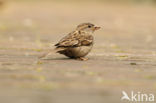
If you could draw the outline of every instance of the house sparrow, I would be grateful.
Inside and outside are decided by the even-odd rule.
[[[57,53],[62,54],[70,58],[81,60],[87,60],[89,59],[84,57],[91,51],[91,50],[93,46],[94,40],[93,35],[92,35],[96,30],[100,29],[100,27],[96,27],[94,24],[88,23],[83,23],[79,25],[78,25],[76,29],[74,29],[76,30],[70,33],[59,41],[56,45],[55,43],[56,48],[53,50]],[[49,52],[48,54],[44,56],[44,57],[50,54]]]

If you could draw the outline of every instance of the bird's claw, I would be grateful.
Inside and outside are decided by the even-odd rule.
[[[87,61],[88,59],[89,58],[81,57],[76,59],[82,61]]]

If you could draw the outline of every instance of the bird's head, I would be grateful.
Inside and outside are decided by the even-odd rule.
[[[84,32],[86,32],[90,33],[91,32],[92,33],[97,30],[101,28],[100,27],[96,27],[94,24],[88,23],[83,23],[79,25],[78,25],[76,29],[76,30]]]

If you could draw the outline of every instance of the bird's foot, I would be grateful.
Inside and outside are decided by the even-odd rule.
[[[82,61],[87,61],[88,59],[89,58],[81,57],[76,59]]]

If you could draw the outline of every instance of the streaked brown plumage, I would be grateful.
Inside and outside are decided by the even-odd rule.
[[[56,49],[55,47],[55,52],[59,53],[71,58],[82,60],[87,60],[87,58],[84,58],[91,50],[93,46],[94,40],[93,35],[92,35],[94,31],[100,29],[100,27],[95,27],[93,24],[89,23],[83,23],[79,25],[78,25],[75,31],[74,31],[70,33],[59,41],[56,45],[55,43]]]

